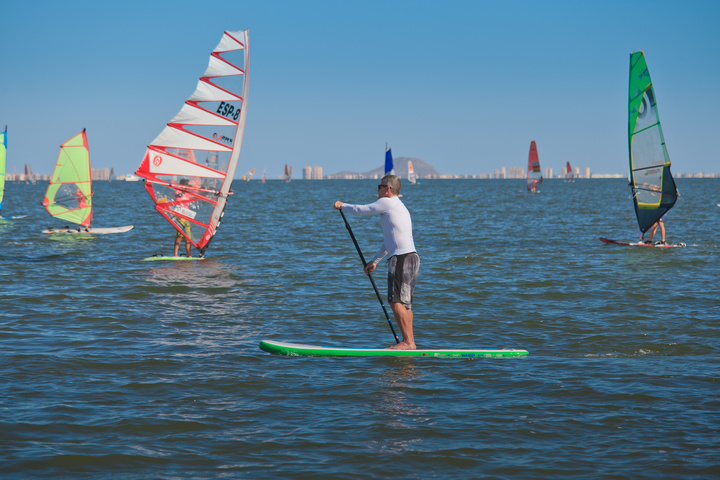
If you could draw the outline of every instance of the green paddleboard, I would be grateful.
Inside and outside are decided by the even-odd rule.
[[[290,356],[340,357],[360,357],[377,356],[400,357],[434,357],[469,358],[514,357],[528,355],[528,350],[510,349],[428,349],[402,350],[362,348],[329,347],[264,340],[259,343],[259,348],[269,353]]]

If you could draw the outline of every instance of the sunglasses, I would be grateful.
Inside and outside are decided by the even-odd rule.
[[[387,187],[385,188],[390,188],[390,186],[388,185],[383,184],[379,184],[378,187],[378,191],[380,188]]]

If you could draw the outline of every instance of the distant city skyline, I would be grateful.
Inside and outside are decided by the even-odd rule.
[[[474,174],[450,174],[426,175],[417,177],[424,179],[461,179],[465,178],[478,179],[527,179],[526,169],[519,166],[512,167],[501,167],[488,173]],[[379,179],[383,175],[367,175],[355,172],[351,174],[331,174],[325,175],[321,166],[303,166],[302,171],[302,177],[296,180],[343,179]],[[626,178],[628,173],[593,173],[589,167],[574,167],[575,178],[581,179],[596,178]],[[123,180],[128,174],[114,174],[114,168],[92,168],[92,180],[109,180],[114,179]],[[674,178],[720,178],[720,172],[676,172],[671,170]],[[543,177],[547,179],[565,179],[565,167],[561,168],[560,173],[555,174],[552,167],[545,167]],[[23,182],[27,180],[25,173],[18,173],[14,171],[6,173],[6,181],[11,182]],[[37,181],[49,181],[51,174],[34,172],[30,175],[30,179]],[[283,175],[269,176],[268,179],[282,179]],[[233,180],[246,180],[245,175],[237,176]],[[249,180],[261,180],[261,177],[253,178]]]

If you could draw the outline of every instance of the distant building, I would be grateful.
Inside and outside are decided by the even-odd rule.
[[[590,168],[588,167],[584,167],[583,172],[582,178],[591,178]]]
[[[514,166],[509,169],[508,177],[506,178],[513,179],[522,179],[526,178],[525,170],[521,167]]]
[[[92,180],[110,180],[110,169],[106,168],[102,168],[100,169],[91,169],[91,174]]]
[[[319,166],[311,167],[306,165],[303,169],[303,180],[321,180],[323,177],[323,168]],[[352,175],[341,175],[339,176],[335,176],[332,178],[357,178]]]
[[[504,167],[502,167],[500,173],[500,178],[502,179],[506,179],[507,177],[506,172],[506,168]]]
[[[545,177],[546,179],[550,179],[553,178],[553,172],[552,168],[548,167],[545,170]]]

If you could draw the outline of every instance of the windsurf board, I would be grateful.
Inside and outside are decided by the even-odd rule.
[[[77,227],[73,228],[68,227],[54,228],[50,227],[42,233],[58,233],[81,234],[106,234],[123,233],[129,231],[133,228],[133,225],[127,225],[129,226],[100,228],[91,227],[87,228],[81,227],[78,229]]]
[[[205,260],[207,257],[195,257],[177,256],[179,257],[171,256],[163,256],[157,255],[159,256],[153,256],[143,259],[143,261],[184,261]]]
[[[686,244],[682,243],[668,244],[663,244],[641,243],[638,242],[634,243],[623,242],[600,237],[601,241],[608,244],[613,244],[623,246],[651,247],[652,248],[679,248],[686,247]]]

